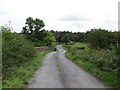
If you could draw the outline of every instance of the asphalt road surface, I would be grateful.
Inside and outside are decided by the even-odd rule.
[[[33,76],[33,77],[28,80],[28,85],[27,83],[26,88],[106,88],[106,87],[103,83],[93,76],[80,68],[80,67],[77,66],[69,60],[64,56],[65,51],[59,44],[57,47],[57,51],[55,52],[51,52],[46,55],[43,60],[42,64],[43,65],[39,67]]]

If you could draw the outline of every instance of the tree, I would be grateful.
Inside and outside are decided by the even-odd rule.
[[[43,21],[37,18],[33,19],[34,18],[30,17],[26,19],[25,27],[23,27],[22,33],[24,34],[31,35],[35,37],[36,37],[37,33],[41,30],[40,29],[44,27],[45,25]]]
[[[11,32],[11,31],[10,27],[6,26],[1,26],[0,29],[2,32]]]
[[[43,21],[37,18],[33,19],[34,18],[30,17],[26,19],[25,27],[23,27],[22,33],[27,35],[28,39],[32,41],[33,42],[35,46],[40,46],[44,45],[48,46],[52,44],[53,40],[53,36],[51,32],[44,30],[46,29],[41,30],[45,25]]]
[[[53,41],[53,37],[54,38],[52,33],[48,31],[44,30],[41,31],[43,31],[42,35],[43,33],[43,39],[42,37],[43,44],[47,46],[51,46]]]
[[[62,43],[63,41],[66,45],[70,40],[69,34],[64,34],[64,36],[62,38]]]
[[[100,28],[98,29],[91,29],[91,30],[88,35],[89,42],[91,45],[92,46],[95,48],[99,49],[100,48],[108,48],[109,46],[109,40],[108,35],[108,31]]]

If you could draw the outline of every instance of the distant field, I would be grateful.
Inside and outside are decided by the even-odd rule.
[[[90,49],[89,46],[89,44],[85,43],[76,43],[72,45],[69,45],[73,48],[74,46],[74,48],[85,47],[85,50]]]

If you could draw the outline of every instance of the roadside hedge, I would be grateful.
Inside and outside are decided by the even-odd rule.
[[[7,32],[4,27],[0,29],[2,29],[2,73],[3,79],[8,77],[10,74],[14,73],[15,70],[23,64],[28,62],[30,59],[31,58],[35,55],[35,50],[33,44],[26,39],[24,35],[16,33],[13,33],[8,30]]]
[[[119,63],[119,58],[116,51],[118,50],[112,49],[116,47],[114,46],[113,45],[111,50],[105,49],[98,50],[89,48],[88,50],[88,47],[84,45],[85,46],[85,50],[79,50],[77,47],[83,46],[81,44],[79,45],[78,43],[78,46],[74,46],[77,44],[74,45],[69,46],[71,45],[67,46],[65,46],[68,50],[68,52],[72,53],[74,56],[73,60],[75,60],[75,58],[80,58],[82,60],[86,61],[90,61],[90,62],[95,64],[98,68],[102,70],[107,71],[114,74],[119,77],[120,77],[119,72],[120,68],[119,65],[120,61]]]

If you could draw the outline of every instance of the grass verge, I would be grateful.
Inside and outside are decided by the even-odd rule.
[[[8,78],[7,79],[2,81],[2,88],[23,88],[25,84],[26,80],[28,80],[33,74],[39,65],[41,65],[41,61],[44,56],[45,56],[47,52],[45,51],[41,51],[43,52],[38,52],[34,58],[32,59],[34,60],[31,60],[27,63],[17,69],[14,74],[13,74]]]
[[[67,58],[76,64],[80,67],[94,75],[102,81],[103,81],[105,85],[108,85],[112,87],[118,89],[116,90],[120,90],[120,79],[116,76],[115,75],[110,73],[106,71],[104,71],[100,69],[94,64],[88,61],[81,60],[80,58],[74,57],[76,56],[72,54],[67,52],[66,55]]]

